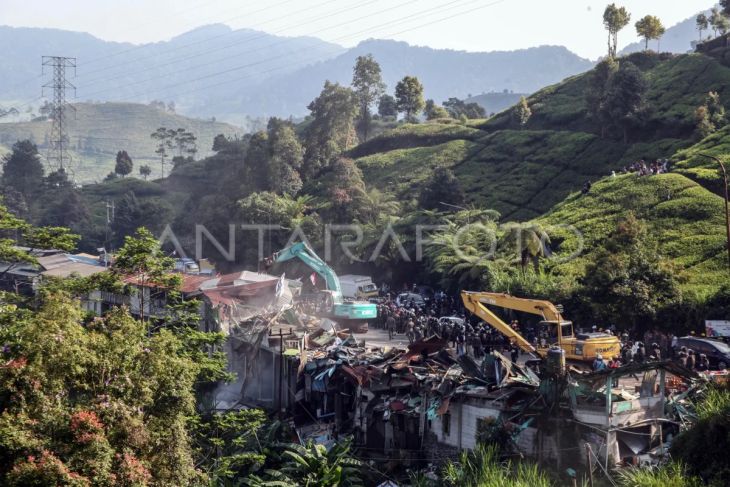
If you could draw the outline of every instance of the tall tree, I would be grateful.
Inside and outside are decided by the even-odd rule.
[[[358,100],[356,94],[349,88],[326,81],[323,89],[319,96],[309,104],[311,121],[307,127],[305,138],[305,155],[303,167],[303,177],[308,178],[314,176],[322,169],[331,165],[342,152],[357,144],[354,122],[358,112]]]
[[[416,116],[426,106],[423,98],[423,87],[419,80],[414,76],[405,76],[396,86],[395,92],[396,104],[398,111],[405,113],[405,120],[412,123],[418,122]]]
[[[637,34],[645,40],[645,50],[648,50],[649,40],[658,40],[667,31],[658,17],[649,15],[647,15],[635,23]]]
[[[118,151],[116,157],[116,162],[114,170],[115,173],[123,177],[128,175],[132,172],[133,168],[133,162],[131,158],[126,151]]]
[[[379,99],[378,104],[378,114],[383,118],[393,118],[397,117],[397,107],[395,98],[392,96],[387,94],[383,94]]]
[[[164,178],[165,172],[165,160],[168,156],[168,151],[172,150],[173,146],[173,140],[177,131],[163,127],[160,127],[150,135],[158,144],[155,153],[160,156],[161,166],[161,178]]]
[[[269,145],[269,137],[267,131],[261,131],[256,133],[251,137],[245,157],[245,181],[248,185],[247,192],[252,192],[263,191],[269,188],[269,166],[270,162]]]
[[[302,188],[302,182],[299,172],[303,162],[304,150],[296,134],[292,123],[278,118],[271,118],[267,125],[269,151],[268,182],[268,188],[278,194],[295,194]]]
[[[603,22],[605,27],[608,32],[608,57],[615,58],[617,54],[617,40],[618,32],[628,25],[631,17],[625,7],[617,7],[614,2],[606,7],[603,16]]]
[[[715,7],[711,9],[711,14],[709,18],[709,23],[713,30],[715,38],[719,32],[724,34],[728,28],[728,22],[726,17]]]
[[[174,131],[174,135],[171,137],[174,144],[177,149],[179,157],[193,157],[197,152],[197,137],[191,132],[183,128],[179,128]]]
[[[722,14],[727,17],[730,17],[730,0],[720,0],[719,3],[722,8],[721,11]]]
[[[3,185],[12,187],[23,195],[27,200],[42,186],[43,180],[44,170],[38,153],[37,146],[29,140],[23,140],[17,142],[13,145],[11,153],[3,157],[3,170],[2,181]]]
[[[585,91],[586,103],[590,117],[600,126],[601,137],[605,136],[606,125],[608,121],[603,110],[609,81],[613,75],[619,68],[618,62],[612,58],[607,58],[600,62],[591,73],[589,77],[589,89]]]
[[[371,54],[357,57],[353,72],[352,86],[358,99],[359,105],[359,111],[357,127],[363,141],[367,139],[370,130],[371,120],[371,107],[376,100],[384,93],[385,88],[385,84],[382,79],[380,66]]]
[[[522,130],[525,127],[532,115],[532,111],[528,103],[526,97],[522,96],[517,107],[517,116]]]
[[[702,38],[702,33],[709,28],[709,20],[705,13],[700,13],[696,19],[696,28],[699,33],[699,41],[702,41],[703,37]]]
[[[623,133],[624,142],[628,143],[629,127],[641,125],[646,106],[645,101],[648,84],[642,72],[633,64],[627,61],[621,61],[618,71],[609,78],[605,101],[602,106],[602,111],[615,127]]]
[[[713,25],[721,35],[725,35],[730,29],[730,21],[727,17],[723,15],[717,16]]]
[[[151,174],[152,171],[149,165],[140,165],[138,169],[140,174],[144,179],[146,181]]]

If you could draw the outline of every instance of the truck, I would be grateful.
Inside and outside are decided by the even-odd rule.
[[[378,297],[379,293],[379,289],[373,282],[370,276],[349,274],[339,276],[343,296],[346,298],[351,298],[363,300],[367,300],[370,298]]]
[[[466,309],[492,326],[525,352],[538,355],[542,359],[546,358],[551,347],[556,347],[564,351],[566,359],[585,362],[595,360],[599,354],[605,359],[620,356],[620,342],[616,336],[604,333],[590,333],[574,334],[573,322],[563,319],[561,308],[548,301],[515,297],[501,293],[461,291],[461,297]],[[537,325],[548,337],[544,344],[536,347],[489,309],[487,305],[495,306],[538,315],[544,318]]]
[[[372,303],[346,299],[343,295],[340,280],[334,270],[328,265],[304,242],[299,242],[276,253],[264,262],[267,267],[276,263],[281,263],[297,258],[310,268],[324,279],[327,289],[322,292],[322,307],[326,316],[349,328],[354,332],[363,333],[368,331],[368,322],[377,319],[377,306]]]

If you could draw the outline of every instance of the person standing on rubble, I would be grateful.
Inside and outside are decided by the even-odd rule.
[[[406,334],[411,345],[414,342],[415,338],[415,329],[414,331],[415,326],[413,320],[409,319],[406,326]]]
[[[511,345],[510,351],[511,361],[515,364],[519,363],[518,362],[519,356],[519,351],[520,351],[516,344],[512,343]]]
[[[465,353],[465,342],[466,340],[463,331],[456,336],[456,344],[457,356],[463,356]]]
[[[396,330],[396,321],[393,315],[389,314],[386,320],[386,325],[388,332],[389,340],[392,340]]]

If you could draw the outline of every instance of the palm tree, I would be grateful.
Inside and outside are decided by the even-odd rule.
[[[350,455],[351,439],[336,442],[328,451],[323,445],[310,442],[305,445],[293,444],[287,445],[281,456],[285,463],[279,470],[267,470],[268,481],[252,475],[247,481],[249,485],[259,487],[280,487],[294,485],[308,487],[354,487],[362,485],[360,468],[362,463]]]
[[[519,260],[523,274],[529,262],[532,261],[535,272],[539,274],[539,260],[550,256],[551,252],[550,247],[550,238],[547,232],[541,225],[534,223],[516,223],[510,222],[503,226],[504,233],[499,246],[509,255],[516,255]]]

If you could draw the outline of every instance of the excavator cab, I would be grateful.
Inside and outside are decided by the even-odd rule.
[[[538,323],[538,329],[545,332],[548,337],[548,342],[551,344],[557,344],[561,339],[574,338],[573,325],[572,321],[551,321],[543,320]]]
[[[543,320],[538,323],[538,349],[545,351],[551,346],[556,346],[565,347],[566,342],[570,342],[574,338],[573,325],[572,321],[555,321]]]

